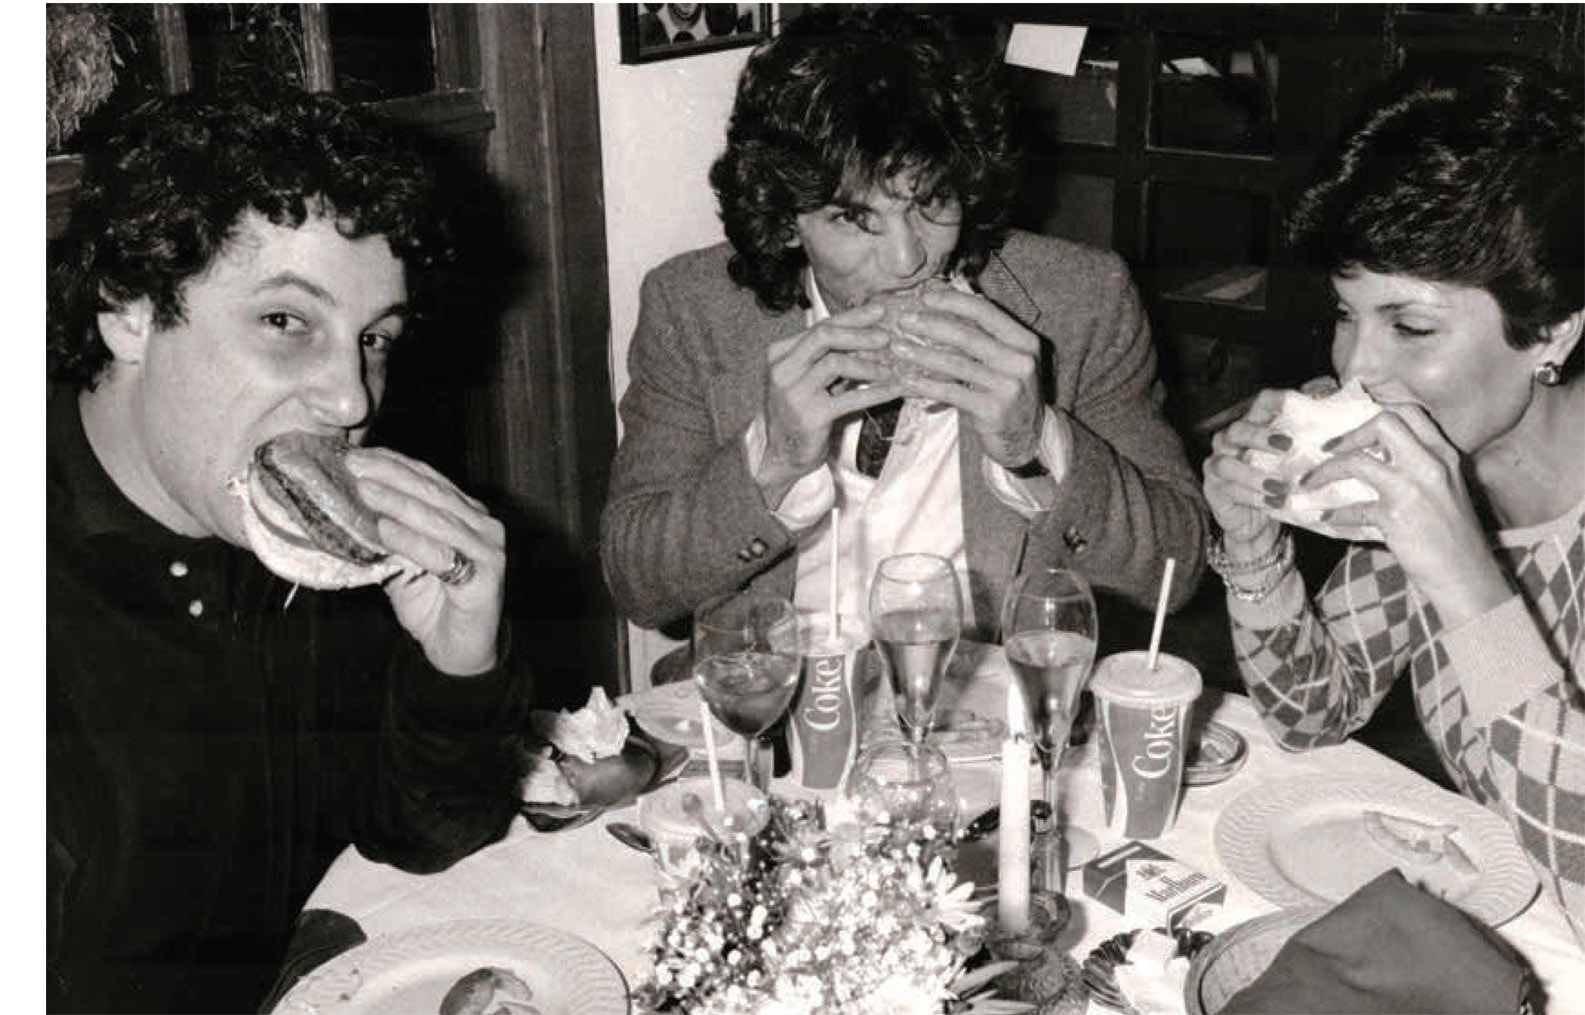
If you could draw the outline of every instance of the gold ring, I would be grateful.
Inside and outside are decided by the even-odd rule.
[[[449,585],[458,586],[466,583],[474,576],[475,566],[473,560],[459,550],[454,548],[451,566],[445,571],[435,576],[442,582]]]

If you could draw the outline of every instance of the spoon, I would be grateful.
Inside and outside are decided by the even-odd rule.
[[[606,830],[621,843],[641,852],[653,854],[655,847],[649,834],[640,827],[634,824],[619,821],[606,824]]]

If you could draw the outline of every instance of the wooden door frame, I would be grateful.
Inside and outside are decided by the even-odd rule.
[[[568,636],[574,640],[579,671],[614,694],[625,688],[617,621],[599,566],[597,533],[617,441],[608,362],[610,328],[596,52],[592,8],[583,4],[478,4],[480,86],[497,123],[488,143],[487,164],[494,178],[508,187],[533,260],[528,280],[502,322],[497,360],[483,405],[471,408],[487,422],[471,429],[494,436],[488,447],[469,447],[469,469],[550,527],[576,559],[583,582],[583,608]],[[542,691],[549,691],[556,674],[540,673]]]

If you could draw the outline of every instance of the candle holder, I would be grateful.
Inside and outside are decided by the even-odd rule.
[[[998,997],[1037,1005],[1041,1013],[1081,1013],[1085,1011],[1086,994],[1079,965],[1056,944],[1071,920],[1071,910],[1065,895],[1046,891],[1032,891],[1030,895],[1029,922],[1025,929],[1016,932],[1003,929],[997,924],[997,894],[993,888],[976,892],[986,924],[983,946],[991,961],[1016,963],[1013,967],[994,979]]]

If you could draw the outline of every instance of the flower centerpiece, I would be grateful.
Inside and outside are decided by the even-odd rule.
[[[654,971],[634,996],[639,1011],[701,1015],[937,1015],[950,1012],[1001,1015],[1031,1011],[1034,1005],[995,997],[992,981],[1015,964],[984,959],[986,926],[971,882],[959,882],[951,869],[948,835],[929,824],[903,821],[864,825],[827,821],[819,804],[772,798],[770,819],[756,836],[701,841],[702,861],[693,878],[671,896],[661,915],[652,949]]]

